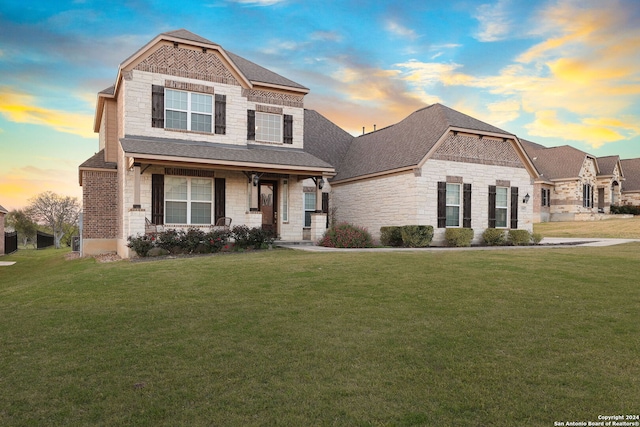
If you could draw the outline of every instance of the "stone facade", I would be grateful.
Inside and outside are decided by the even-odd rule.
[[[598,198],[597,185],[597,173],[595,160],[590,157],[586,157],[583,164],[578,178],[555,181],[553,190],[551,196],[550,221],[571,221],[576,219],[576,214],[592,214],[597,213]],[[593,207],[583,206],[583,185],[590,185],[593,189]]]
[[[533,217],[532,202],[524,203],[522,199],[526,193],[532,195],[533,187],[529,173],[522,167],[510,167],[472,163],[430,159],[418,170],[356,181],[332,186],[332,202],[337,208],[336,216],[339,221],[347,221],[367,228],[374,239],[379,240],[381,227],[396,225],[432,225],[434,229],[434,245],[443,245],[445,228],[437,228],[437,183],[453,176],[460,177],[462,182],[472,184],[471,215],[472,220],[471,227],[474,231],[474,243],[480,243],[482,234],[488,226],[488,190],[490,185],[505,184],[519,189],[518,218],[518,229],[532,231]]]

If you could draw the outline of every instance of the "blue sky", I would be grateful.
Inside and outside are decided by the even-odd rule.
[[[160,33],[184,28],[217,43],[222,47],[311,88],[304,106],[316,110],[353,134],[393,124],[424,105],[438,102],[546,146],[569,144],[597,156],[620,154],[621,158],[640,157],[640,2],[636,0],[472,1],[308,1],[280,0],[166,1],[134,0],[121,2],[77,1],[1,2],[0,11],[0,204],[9,209],[24,207],[30,197],[47,190],[81,198],[77,166],[98,150],[97,134],[93,133],[96,93],[114,83],[119,63]]]

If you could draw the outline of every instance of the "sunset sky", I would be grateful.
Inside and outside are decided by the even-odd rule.
[[[26,206],[28,199],[45,190],[81,198],[77,166],[98,150],[98,136],[93,131],[96,93],[114,83],[119,63],[160,33],[183,28],[219,44],[224,48],[311,88],[304,107],[314,109],[353,134],[393,124],[422,106],[438,102],[528,139],[549,146],[568,144],[597,156],[618,154],[622,158],[640,157],[640,0],[475,1],[469,0],[431,1],[330,1],[284,0],[168,1],[134,0],[120,2],[35,0],[30,2],[4,1],[0,4],[0,204],[9,210]]]

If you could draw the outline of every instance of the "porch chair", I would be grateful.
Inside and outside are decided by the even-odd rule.
[[[230,230],[230,227],[232,220],[230,217],[220,217],[212,228],[214,229],[212,230]]]
[[[161,232],[165,231],[163,225],[157,225],[152,223],[150,219],[145,217],[145,234],[151,234]]]

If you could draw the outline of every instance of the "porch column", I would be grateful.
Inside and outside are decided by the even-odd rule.
[[[140,199],[140,163],[134,163],[134,193],[133,208],[135,209],[139,209],[141,208]]]

